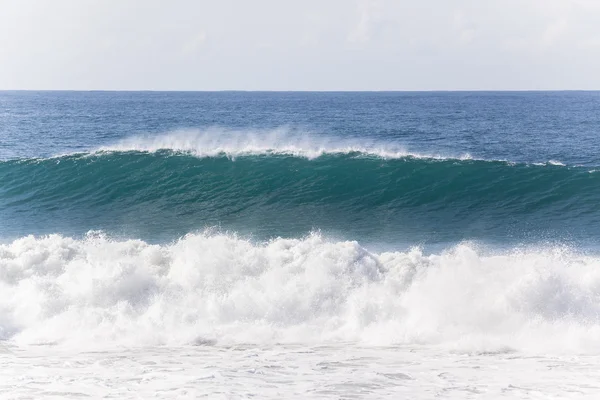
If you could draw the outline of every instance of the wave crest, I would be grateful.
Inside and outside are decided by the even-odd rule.
[[[281,128],[263,131],[234,130],[215,127],[205,130],[181,130],[159,135],[140,135],[127,138],[112,145],[100,147],[97,151],[115,151],[124,152],[131,151],[154,152],[166,150],[194,155],[198,157],[207,157],[226,156],[232,158],[243,156],[272,154],[293,156],[314,159],[327,154],[349,154],[353,153],[374,156],[389,159],[410,157],[444,159],[442,155],[431,154],[429,155],[409,152],[401,145],[369,138],[345,138],[323,135],[319,135],[305,131],[301,132],[288,128]],[[455,158],[460,159],[470,159],[470,155],[466,154]]]

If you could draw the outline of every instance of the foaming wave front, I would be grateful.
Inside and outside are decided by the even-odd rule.
[[[258,244],[232,235],[205,232],[186,236],[170,245],[151,245],[139,240],[114,241],[95,233],[81,240],[55,235],[44,237],[27,236],[0,247],[0,336],[16,345],[55,344],[87,348],[105,345],[154,345],[278,343],[335,343],[351,341],[366,345],[427,344],[446,346],[463,351],[489,351],[526,350],[593,352],[600,351],[600,258],[578,254],[564,248],[516,250],[490,255],[470,243],[459,244],[439,254],[425,255],[418,247],[406,252],[372,253],[353,241],[336,242],[315,234],[299,239],[278,239]]]

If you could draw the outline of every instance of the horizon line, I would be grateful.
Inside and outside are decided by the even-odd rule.
[[[256,90],[234,89],[203,90],[185,89],[182,90],[174,89],[73,89],[0,89],[0,92],[130,92],[181,93],[225,93],[229,92],[236,93],[452,93],[461,92],[465,93],[474,92],[568,92],[598,92],[600,89],[434,89],[412,90],[397,90],[393,89],[387,90],[343,90],[338,89],[326,90]]]

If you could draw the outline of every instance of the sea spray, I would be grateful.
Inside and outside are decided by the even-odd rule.
[[[2,339],[18,344],[55,344],[68,346],[139,345],[212,343],[233,344],[361,342],[366,345],[430,344],[470,351],[496,351],[503,349],[549,351],[600,351],[600,258],[583,255],[563,247],[515,250],[498,254],[488,253],[469,243],[460,244],[438,254],[425,255],[418,247],[406,252],[371,253],[354,241],[336,242],[315,233],[301,239],[277,239],[262,243],[228,235],[207,232],[188,235],[169,245],[151,245],[139,240],[116,241],[96,233],[82,240],[55,235],[44,237],[29,236],[0,247],[0,328]]]

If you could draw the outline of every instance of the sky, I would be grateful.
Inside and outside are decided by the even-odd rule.
[[[291,90],[535,90],[600,89],[600,0],[206,0],[0,0],[0,90]]]

